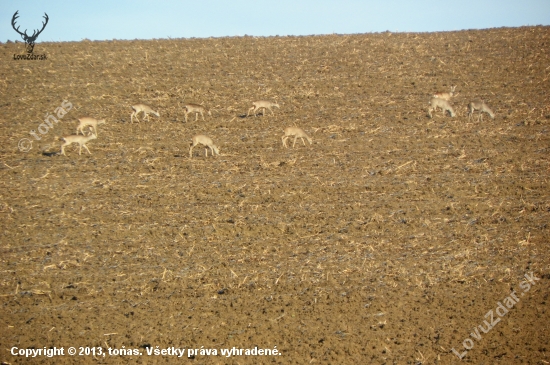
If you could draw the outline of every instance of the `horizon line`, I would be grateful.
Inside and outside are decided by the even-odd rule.
[[[241,35],[216,36],[202,37],[172,37],[168,36],[165,38],[139,38],[129,39],[125,38],[99,39],[94,39],[84,38],[78,41],[55,41],[51,40],[45,41],[36,41],[35,44],[48,43],[68,43],[91,42],[133,41],[148,41],[171,40],[213,39],[234,38],[287,38],[331,36],[349,36],[381,34],[426,34],[449,33],[476,31],[483,31],[503,29],[516,29],[527,28],[550,27],[550,25],[536,24],[538,25],[507,26],[483,28],[472,28],[456,30],[428,31],[393,31],[389,30],[376,32],[352,33],[329,33],[309,34],[305,35],[299,34],[295,35],[291,34],[285,35],[269,35],[265,36],[261,35],[251,35],[247,34]],[[21,43],[25,43],[25,41],[17,39],[13,40],[9,39],[5,42],[0,41],[0,44]]]

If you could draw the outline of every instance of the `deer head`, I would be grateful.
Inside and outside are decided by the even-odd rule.
[[[19,31],[19,25],[16,29],[16,20],[19,16],[18,15],[18,11],[16,11],[12,18],[12,26],[15,31],[20,34],[22,38],[26,43],[26,49],[27,53],[32,53],[34,48],[35,42],[39,34],[43,31],[47,24],[49,19],[48,15],[45,12],[45,22],[43,22],[43,26],[41,30],[35,30],[32,35],[32,36],[27,35],[26,30],[23,33]]]

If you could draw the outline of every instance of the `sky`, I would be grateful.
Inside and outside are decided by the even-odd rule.
[[[90,40],[133,39],[199,38],[237,36],[270,36],[368,33],[389,31],[394,32],[426,32],[525,26],[530,25],[550,25],[550,0],[379,0],[197,0],[193,1],[183,0],[152,1],[142,0],[109,0],[90,1],[32,0],[28,1],[0,0],[0,42],[22,40],[11,26],[12,15],[19,10],[17,25],[30,36],[34,30],[42,27],[44,13],[48,14],[49,22],[35,43]]]

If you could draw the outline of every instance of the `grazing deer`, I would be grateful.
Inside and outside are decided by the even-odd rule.
[[[449,111],[451,117],[453,117],[456,115],[453,109],[447,100],[442,99],[433,97],[429,102],[430,106],[428,109],[428,114],[431,119],[432,117],[432,111],[437,111],[438,107],[442,109],[444,113],[447,111]]]
[[[144,114],[144,121],[146,118],[149,122],[149,118],[148,114],[152,114],[158,117],[160,117],[159,113],[153,110],[148,106],[144,104],[137,104],[130,107],[133,109],[133,113],[131,115],[131,123],[133,123],[133,117],[135,116],[139,123],[138,114],[141,112],[145,113]]]
[[[482,120],[482,116],[483,112],[486,112],[493,119],[494,119],[494,115],[493,111],[489,108],[483,100],[477,99],[468,104],[468,114],[469,120],[470,120],[475,110],[479,110],[480,112],[478,117],[478,121]]]
[[[262,115],[264,115],[266,110],[266,108],[270,110],[272,114],[274,114],[271,108],[271,107],[275,107],[279,108],[279,107],[278,103],[269,101],[261,100],[260,101],[256,101],[252,103],[254,105],[248,110],[247,117],[248,117],[252,109],[254,112],[254,116],[257,116],[257,112],[258,110],[263,108],[264,110]]]
[[[79,124],[76,131],[77,136],[79,132],[83,135],[84,135],[83,128],[86,127],[90,127],[93,129],[94,133],[96,136],[98,135],[97,128],[98,125],[101,125],[106,123],[105,119],[98,120],[94,118],[88,117],[84,117],[79,119],[78,118]]]
[[[65,155],[66,156],[64,149],[65,147],[74,143],[78,143],[79,145],[79,155],[81,155],[82,146],[83,148],[84,146],[90,155],[91,153],[86,144],[89,141],[97,138],[97,135],[96,135],[92,133],[91,135],[87,136],[73,135],[65,137],[62,137],[59,139],[65,142],[61,147],[61,154]]]
[[[189,153],[190,158],[192,158],[192,151],[194,147],[198,144],[202,144],[202,145],[206,146],[205,151],[205,155],[207,158],[208,154],[208,149],[209,147],[212,153],[212,157],[214,154],[219,155],[219,150],[217,146],[213,144],[213,140],[208,137],[204,135],[197,135],[192,138],[192,144],[190,148]]]
[[[310,144],[311,145],[312,144],[312,140],[301,128],[295,127],[287,127],[284,131],[285,135],[282,138],[283,147],[288,148],[286,144],[287,139],[291,137],[292,136],[294,136],[294,142],[292,147],[294,148],[297,138],[301,138],[302,141],[305,147],[305,143],[304,138],[306,138]]]
[[[450,93],[444,92],[439,92],[434,94],[433,97],[449,101],[454,95],[454,90],[455,92],[456,84],[455,86],[451,86],[451,91]]]
[[[212,115],[211,111],[207,111],[205,107],[203,105],[195,104],[185,104],[183,107],[185,111],[185,119],[186,123],[188,120],[188,114],[191,113],[195,113],[195,121],[199,120],[198,119],[198,115],[200,112],[203,121],[205,121],[203,112],[204,114],[205,110],[210,117]]]

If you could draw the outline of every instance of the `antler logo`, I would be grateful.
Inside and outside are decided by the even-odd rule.
[[[16,11],[12,18],[12,26],[16,32],[20,34],[22,38],[26,43],[26,50],[28,54],[32,53],[34,48],[35,42],[39,34],[43,31],[47,24],[49,19],[48,15],[45,12],[45,22],[43,22],[42,30],[34,30],[33,35],[29,36],[26,29],[23,33],[19,31],[19,25],[16,29],[16,20],[19,16],[18,15],[18,11]]]

